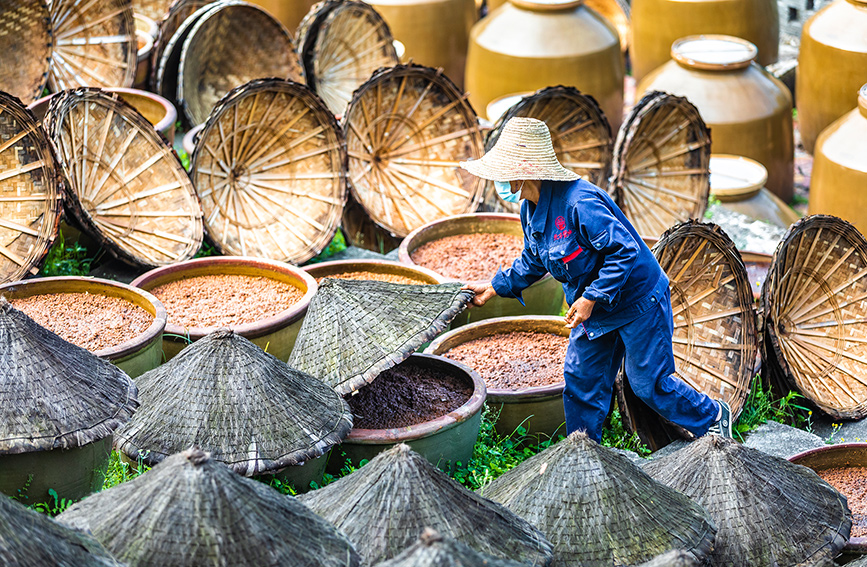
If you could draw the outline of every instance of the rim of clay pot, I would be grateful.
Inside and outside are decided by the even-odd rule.
[[[732,36],[716,34],[686,36],[675,41],[671,48],[671,57],[679,64],[685,67],[702,70],[732,70],[746,68],[754,61],[758,54],[756,45],[746,40]]]
[[[370,445],[399,443],[424,438],[458,426],[480,411],[486,399],[486,386],[481,377],[472,369],[460,363],[444,357],[432,354],[413,353],[407,360],[429,359],[437,361],[441,364],[450,366],[463,373],[470,378],[473,384],[473,392],[468,400],[462,405],[448,414],[435,419],[406,427],[386,429],[367,429],[353,428],[344,441],[358,444]]]
[[[154,40],[149,34],[140,30],[136,30],[136,36],[139,41],[140,46],[137,50],[137,59],[139,63],[149,58],[153,48]]]
[[[511,108],[525,97],[533,95],[535,91],[523,91],[525,92],[511,93],[496,98],[487,104],[485,111],[485,115],[491,123],[495,123]]]
[[[196,340],[221,328],[227,328],[247,338],[254,338],[266,335],[283,328],[299,320],[305,315],[311,300],[318,288],[315,279],[303,270],[292,265],[260,258],[237,256],[221,256],[194,259],[154,269],[143,274],[131,282],[131,286],[149,291],[163,284],[191,277],[216,273],[209,268],[219,267],[219,274],[257,275],[267,277],[269,272],[283,275],[288,278],[272,278],[284,282],[289,279],[292,284],[304,291],[302,298],[290,307],[272,316],[250,323],[229,326],[195,327],[186,328],[179,325],[167,322],[164,333],[183,336],[189,336],[191,340]],[[238,267],[238,271],[231,270]]]
[[[203,124],[196,125],[185,134],[182,140],[182,146],[189,156],[192,156],[196,146],[195,141],[195,136],[203,129],[206,124],[202,123]]]
[[[411,255],[418,247],[437,238],[425,239],[426,235],[448,224],[457,224],[473,220],[502,221],[516,222],[519,229],[521,229],[520,215],[507,213],[471,213],[447,217],[433,221],[418,228],[409,233],[400,243],[398,251],[399,262],[416,267],[422,267],[413,262]],[[437,237],[439,238],[460,234],[473,234],[473,232],[454,232]],[[537,285],[553,277],[550,272],[533,285]],[[460,280],[441,275],[446,282],[455,282]]]
[[[508,0],[514,5],[521,8],[533,11],[556,11],[572,9],[583,4],[585,0]]]
[[[867,84],[863,85],[859,91],[858,104],[862,114],[867,117]]]
[[[158,25],[155,20],[142,14],[134,12],[134,18],[136,30],[144,32],[151,36],[152,39],[156,39],[159,29]]]
[[[766,184],[768,177],[767,169],[760,162],[746,157],[727,154],[712,154],[710,158],[710,192],[723,202],[737,200],[757,194]]]
[[[315,279],[333,276],[335,274],[358,271],[396,275],[415,279],[424,280],[426,284],[432,285],[446,283],[446,278],[429,269],[419,266],[411,266],[400,262],[385,260],[348,259],[324,262],[308,265],[301,268]]]
[[[808,465],[801,464],[804,461],[809,461],[817,456],[830,455],[829,466],[824,468],[829,468],[833,466],[867,466],[867,442],[859,443],[843,443],[825,446],[808,450],[789,457],[788,461],[813,469]],[[851,537],[845,546],[845,550],[867,553],[867,536]],[[839,453],[839,462],[835,462],[834,456]],[[853,459],[853,452],[859,458]]]
[[[441,356],[451,348],[475,339],[487,336],[512,332],[551,332],[538,330],[540,325],[558,331],[563,330],[559,334],[568,339],[570,332],[564,325],[563,318],[555,316],[528,315],[494,318],[487,319],[465,325],[447,332],[434,339],[424,352]],[[556,397],[562,395],[565,387],[565,380],[553,384],[514,390],[488,388],[488,400],[494,402],[523,400]]]
[[[112,347],[91,352],[97,356],[111,361],[124,358],[161,339],[167,323],[167,313],[163,304],[148,291],[115,281],[89,277],[71,276],[57,276],[6,283],[0,286],[0,294],[12,299],[57,293],[88,293],[120,298],[134,304],[148,312],[154,319],[147,329],[136,337]]]

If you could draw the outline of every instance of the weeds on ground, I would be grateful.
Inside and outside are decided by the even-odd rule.
[[[651,450],[645,445],[641,441],[638,435],[634,433],[629,433],[624,426],[621,415],[618,408],[614,407],[610,413],[603,428],[602,441],[603,446],[631,451],[635,452],[642,457],[646,457],[651,454]]]
[[[41,513],[54,517],[63,512],[74,503],[72,500],[64,498],[60,498],[57,492],[53,489],[48,489],[49,496],[53,499],[49,502],[41,502],[35,504],[29,507]]]
[[[151,469],[143,463],[140,458],[135,466],[122,460],[117,451],[112,450],[109,465],[103,485],[102,490],[108,489],[133,479]]]
[[[42,276],[84,276],[90,272],[93,259],[87,257],[87,249],[80,245],[77,241],[68,245],[61,231],[48,253],[40,274]]]
[[[209,257],[215,256],[219,256],[220,254],[214,246],[207,241],[203,241],[201,246],[194,256],[194,258]]]
[[[318,255],[307,263],[312,264],[322,262],[327,260],[332,256],[344,250],[348,247],[345,237],[341,229],[338,229],[328,246]]]
[[[765,388],[760,377],[756,376],[751,385],[749,394],[745,403],[744,407],[733,428],[733,432],[741,441],[745,440],[742,435],[751,431],[770,420],[803,429],[810,429],[811,411],[802,405],[803,396],[796,392],[790,391],[786,396],[774,400],[770,390]]]

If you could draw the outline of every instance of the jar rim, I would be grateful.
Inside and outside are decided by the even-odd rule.
[[[676,40],[671,46],[671,57],[678,63],[685,67],[703,70],[727,70],[746,68],[754,61],[758,54],[758,50],[755,44],[743,39],[728,35],[709,34],[687,36]]]
[[[554,11],[565,10],[577,7],[583,4],[585,0],[507,0],[517,7],[533,11]]]
[[[712,154],[710,158],[710,193],[724,201],[734,198],[741,198],[748,197],[759,192],[766,184],[768,177],[767,168],[758,161],[742,156],[726,154]]]
[[[858,104],[861,109],[863,114],[867,115],[867,84],[864,84],[859,91]]]

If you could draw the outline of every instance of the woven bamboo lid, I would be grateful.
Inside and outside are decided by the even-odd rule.
[[[192,258],[201,245],[203,234],[200,204],[187,174],[176,155],[146,119],[121,99],[119,94],[92,89],[79,89],[55,95],[52,100],[44,125],[55,147],[64,178],[68,210],[77,222],[121,259],[140,266],[156,267]]]
[[[79,447],[111,435],[118,426],[129,420],[138,405],[136,386],[124,372],[84,349],[67,342],[41,326],[0,297],[0,357],[3,361],[3,371],[0,375],[0,455]]]
[[[624,456],[591,440],[583,431],[578,431],[505,473],[483,488],[482,493],[540,528],[554,544],[554,564],[588,567],[607,567],[613,564],[637,565],[669,550],[686,548],[697,559],[704,560],[712,549],[716,528],[704,509],[679,493],[652,479]]]
[[[131,566],[214,566],[278,566],[315,565],[325,567],[359,567],[359,557],[347,538],[292,497],[284,495],[264,483],[237,475],[196,447],[170,457],[141,476],[85,498],[58,516],[60,522],[89,532],[117,557]]]
[[[716,225],[690,221],[667,230],[652,250],[669,279],[674,326],[673,346],[677,376],[691,386],[715,399],[725,400],[731,407],[734,419],[738,416],[746,401],[754,374],[759,345],[754,301],[748,274],[739,254],[730,238]],[[681,430],[662,419],[633,394],[624,371],[619,390],[620,408],[628,427],[635,432],[654,450],[681,436]]]
[[[117,567],[122,567],[92,536],[81,531],[69,528],[45,515],[30,509],[14,500],[5,496],[0,499],[0,551],[5,565],[32,566]]]
[[[371,382],[382,372],[404,361],[423,344],[438,335],[465,307],[472,296],[471,292],[462,291],[459,283],[435,285],[406,285],[375,281],[361,281],[325,278],[319,284],[319,288],[309,307],[288,363],[292,367],[323,380],[341,394],[348,394]]]
[[[343,133],[332,114],[312,91],[301,84],[279,79],[260,79],[233,89],[214,109],[201,133],[191,161],[191,178],[201,200],[207,232],[222,254],[261,257],[299,264],[311,259],[329,244],[340,222],[346,198],[345,169],[346,157]]]
[[[132,0],[133,9],[136,14],[141,14],[157,22],[161,22],[168,13],[169,9],[173,2],[172,0]]]
[[[0,90],[20,99],[27,105],[40,98],[47,84],[54,38],[51,27],[49,9],[44,0],[5,0],[0,11],[0,53],[5,53],[3,71],[0,75]]]
[[[103,87],[131,87],[134,83],[137,61],[137,42],[131,0],[51,0],[50,15],[55,39],[49,78],[49,85],[53,92],[84,86]]]
[[[498,558],[487,554],[480,553],[459,541],[440,535],[437,531],[426,527],[416,543],[406,549],[394,558],[377,564],[375,567],[526,567],[527,563]]]
[[[48,139],[31,112],[16,98],[0,91],[0,283],[19,280],[30,274],[36,274],[56,235],[62,212],[62,195],[57,183],[54,155]]]
[[[343,120],[349,156],[349,177],[353,196],[366,209],[373,220],[397,236],[403,237],[416,228],[440,218],[474,211],[482,197],[484,181],[461,169],[457,162],[468,159],[480,159],[484,152],[484,146],[476,115],[466,97],[440,70],[409,64],[380,70],[355,92]]]
[[[279,77],[303,83],[303,72],[290,33],[281,23],[262,8],[245,2],[221,2],[215,4],[196,21],[185,40],[180,55],[176,100],[191,125],[196,125],[205,121],[218,101],[232,89],[257,78]]]
[[[775,252],[762,292],[767,339],[764,343],[765,356],[775,359],[790,387],[795,388],[822,410],[835,418],[859,419],[867,415],[867,326],[864,299],[867,289],[867,241],[853,225],[839,218],[825,215],[813,215],[802,219],[791,226]]]
[[[304,30],[304,44],[299,32],[298,42],[307,82],[335,115],[342,116],[352,98],[353,92],[381,67],[392,67],[400,62],[394,47],[391,32],[382,17],[368,4],[351,0],[330,0],[314,6],[300,29]]]
[[[551,545],[540,530],[502,506],[466,489],[403,443],[378,454],[362,468],[318,490],[302,495],[298,499],[316,513],[332,523],[353,542],[364,562],[369,565],[392,558],[411,545],[425,528],[431,528],[480,552],[502,558],[517,560],[533,565],[549,565],[551,558]]]
[[[649,461],[643,468],[653,478],[684,494],[706,509],[718,528],[710,565],[724,567],[771,565],[806,566],[830,566],[848,539],[852,522],[845,498],[811,470],[719,436],[707,435],[666,457]]]
[[[191,18],[200,9],[212,4],[215,0],[173,0],[166,15],[162,20],[158,20],[158,33],[152,50],[150,83],[155,92],[174,102],[177,89],[177,77],[180,54],[184,39],[194,23],[203,12],[199,12],[195,18]],[[182,29],[186,31],[180,35],[177,35]]]
[[[557,86],[543,89],[520,100],[500,117],[486,138],[485,150],[489,151],[497,141],[504,124],[514,117],[530,117],[544,121],[548,127],[557,157],[562,165],[595,185],[604,187],[610,174],[613,139],[610,126],[599,105],[591,96],[583,94],[574,87]]]
[[[654,91],[646,95],[635,105],[618,133],[614,148],[612,182],[609,188],[619,206],[642,236],[656,237],[673,225],[692,218],[701,218],[707,205],[709,190],[709,164],[711,148],[710,131],[702,119],[697,108],[685,98]]]

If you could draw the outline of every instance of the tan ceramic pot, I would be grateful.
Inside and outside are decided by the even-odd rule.
[[[148,80],[151,68],[151,57],[154,45],[154,38],[142,31],[136,29],[137,49],[137,60],[135,77],[133,87],[137,89],[143,89],[147,87]]]
[[[248,0],[253,4],[262,7],[283,24],[288,29],[294,34],[296,29],[304,17],[317,0]]]
[[[809,213],[814,214],[819,213],[835,215],[852,223],[863,233],[867,233],[867,83],[862,87],[858,100],[858,107],[837,120],[822,132],[816,142],[809,198]]]
[[[758,46],[758,64],[765,66],[777,61],[780,35],[777,0],[632,0],[632,21],[630,47],[633,75],[638,80],[671,59],[671,46],[677,40],[686,36],[704,34],[723,34],[745,39]]]
[[[463,87],[464,75],[470,31],[477,18],[477,13],[474,0],[369,0],[368,4],[372,5],[388,24],[393,37],[403,45],[404,51],[400,56],[403,63],[411,60],[415,63],[437,68],[441,67],[447,77],[453,80],[459,87]]]
[[[619,128],[622,119],[624,66],[618,33],[611,23],[594,11],[586,7],[581,0],[511,0],[475,25],[471,33],[465,77],[465,88],[475,109],[482,110],[496,98],[509,94],[532,91],[555,85],[573,86],[598,100],[614,131]]]
[[[852,93],[857,91],[867,80],[867,1],[847,0],[837,0],[812,16],[804,26],[802,30],[796,78],[797,103],[801,137],[806,151],[813,153],[816,140],[823,129],[852,109]]]
[[[637,86],[637,99],[649,91],[662,91],[685,97],[698,108],[703,120],[711,128],[712,153],[740,155],[754,159],[765,166],[768,172],[767,188],[785,202],[791,202],[794,191],[794,148],[791,94],[786,86],[754,62],[757,51],[754,45],[744,40],[728,36],[694,36],[678,40],[672,47],[672,59],[645,77]]]
[[[751,218],[783,228],[787,228],[801,217],[795,211],[765,187],[767,179],[767,170],[763,165],[754,160],[740,156],[717,154],[710,157],[710,193],[719,200],[722,207],[731,211],[745,215]]]

